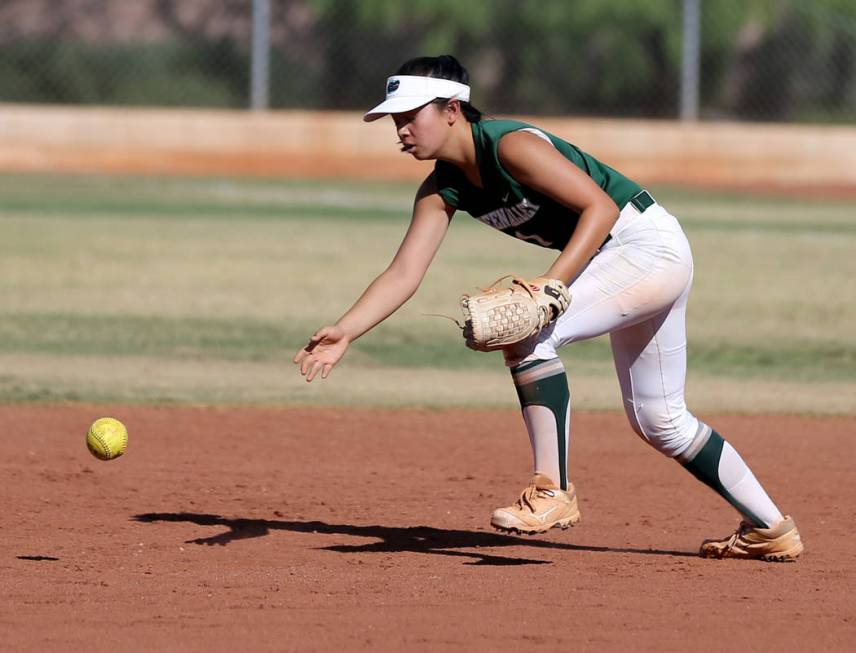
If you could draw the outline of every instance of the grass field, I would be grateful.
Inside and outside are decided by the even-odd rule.
[[[514,394],[499,356],[466,351],[452,324],[424,313],[455,314],[457,294],[511,271],[534,276],[546,267],[552,252],[522,245],[459,214],[421,290],[398,314],[362,339],[326,383],[305,384],[289,359],[315,328],[338,317],[391,257],[407,225],[413,185],[324,182],[171,179],[0,175],[0,401],[308,404],[452,406],[514,405]],[[723,195],[655,187],[655,196],[681,220],[695,249],[696,275],[689,315],[690,351],[688,397],[697,411],[856,413],[856,214],[853,203]],[[607,340],[602,338],[564,349],[575,405],[584,408],[621,408]]]

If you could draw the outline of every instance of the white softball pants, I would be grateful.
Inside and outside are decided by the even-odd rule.
[[[611,231],[611,239],[570,284],[571,304],[565,314],[541,333],[506,352],[506,363],[511,367],[527,361],[557,359],[557,349],[563,345],[609,333],[626,414],[634,431],[668,457],[678,456],[691,444],[700,427],[699,421],[687,409],[684,396],[686,365],[686,306],[693,275],[693,264],[690,246],[677,220],[656,203],[642,213],[628,203]]]

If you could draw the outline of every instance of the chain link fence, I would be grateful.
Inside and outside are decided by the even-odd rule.
[[[271,108],[362,110],[379,101],[386,77],[404,60],[417,55],[453,53],[471,70],[474,105],[491,114],[523,114],[669,118],[680,116],[683,39],[681,0],[473,0],[269,0],[266,100]],[[1,102],[241,108],[250,106],[253,0],[0,0],[0,98]],[[698,100],[700,118],[844,123],[856,121],[856,0],[700,0]]]

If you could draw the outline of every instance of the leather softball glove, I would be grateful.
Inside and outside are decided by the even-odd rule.
[[[569,306],[570,296],[565,283],[560,280],[540,277],[530,281],[511,275],[500,278],[479,294],[463,294],[460,303],[464,318],[463,333],[467,347],[479,351],[495,351],[512,345],[538,333],[552,321],[562,315]],[[499,287],[500,282],[511,277],[510,285]]]

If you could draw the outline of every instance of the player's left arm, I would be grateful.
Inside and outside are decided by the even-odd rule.
[[[619,209],[613,200],[583,171],[563,156],[556,148],[537,135],[530,132],[518,131],[506,135],[499,141],[498,152],[501,163],[513,178],[522,184],[531,188],[578,212],[581,216],[569,242],[543,277],[562,280],[567,283],[574,278],[602,244],[619,215]]]

